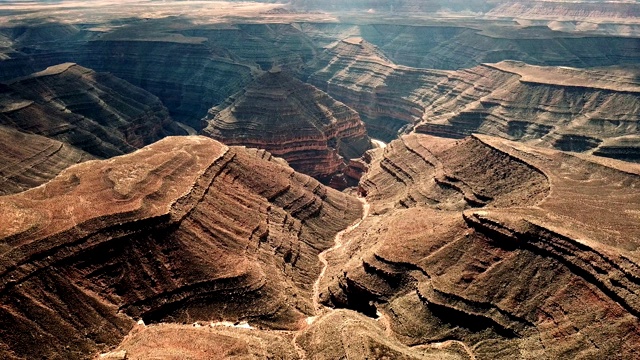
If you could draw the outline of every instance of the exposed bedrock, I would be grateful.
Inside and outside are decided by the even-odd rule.
[[[635,358],[640,334],[640,272],[637,241],[640,231],[637,226],[640,197],[640,169],[637,165],[585,155],[573,155],[555,150],[531,147],[502,139],[478,135],[462,140],[443,139],[424,135],[410,135],[393,142],[383,150],[378,150],[363,184],[372,213],[357,229],[344,235],[345,246],[327,256],[330,265],[320,286],[321,299],[327,304],[357,310],[389,325],[386,330],[408,346],[435,347],[457,344],[479,359],[512,358]]]
[[[0,79],[5,79],[5,75],[11,73],[13,77],[20,76],[63,62],[71,61],[99,71],[109,72],[156,95],[165,104],[173,118],[200,130],[200,119],[206,115],[208,109],[223,102],[226,98],[239,91],[252,80],[252,74],[258,69],[268,70],[275,64],[297,72],[316,54],[316,47],[307,36],[291,24],[193,25],[187,19],[182,22],[171,19],[131,20],[121,27],[110,24],[79,29],[74,27],[75,33],[60,37],[57,43],[33,40],[34,36],[28,37],[20,36],[18,27],[0,28],[0,34],[6,34],[8,41],[13,42],[0,62]],[[46,32],[43,25],[33,27],[32,32]]]
[[[213,51],[203,44],[204,38],[196,38],[192,41],[188,39],[184,41],[123,39],[114,36],[112,40],[107,39],[88,43],[85,62],[95,69],[101,71],[108,71],[156,95],[171,112],[172,117],[196,129],[200,129],[200,120],[210,107],[220,103],[251,81],[251,68],[224,56],[217,56]]]
[[[1,199],[0,223],[9,225],[0,229],[0,321],[2,358],[88,358],[119,343],[138,318],[147,322],[248,321],[253,325],[279,329],[297,329],[315,310],[312,305],[313,284],[321,269],[318,254],[332,245],[335,234],[361,216],[362,209],[357,199],[325,187],[312,178],[298,173],[265,151],[226,146],[205,137],[169,137],[130,154],[108,160],[87,162],[71,167],[43,186]]]
[[[541,67],[510,61],[481,65],[456,72],[411,68],[394,64],[377,48],[361,38],[350,38],[331,45],[313,66],[317,69],[307,80],[358,111],[366,122],[372,136],[389,140],[396,136],[398,131],[415,127],[415,131],[444,137],[461,138],[474,133],[483,133],[564,150],[593,153],[629,160],[638,158],[638,137],[630,134],[637,134],[640,117],[640,87],[636,73],[633,69],[610,72],[602,69],[586,70],[558,67]],[[600,146],[611,149],[599,151]]]
[[[358,111],[366,123],[370,134],[374,137],[389,141],[397,137],[398,130],[408,125],[416,123],[421,117],[425,110],[424,98],[428,95],[434,96],[436,92],[430,88],[435,87],[439,81],[446,78],[447,74],[443,71],[416,69],[395,65],[377,48],[361,38],[350,38],[338,42],[324,52],[313,66],[317,70],[309,77],[308,81],[337,99],[344,102]]]
[[[561,31],[554,31],[545,26],[490,26],[476,25],[460,26],[460,22],[453,25],[433,25],[421,26],[413,24],[353,24],[345,21],[339,24],[329,23],[304,23],[299,25],[309,37],[322,46],[350,37],[359,37],[376,46],[397,64],[412,67],[451,70],[455,70],[473,67],[483,63],[492,63],[508,60],[514,60],[542,66],[566,66],[582,68],[630,64],[637,64],[640,57],[639,38],[627,36],[575,34]]]
[[[16,193],[38,186],[50,180],[63,170],[72,165],[95,158],[89,154],[65,143],[37,135],[24,133],[8,127],[0,126],[0,196]]]
[[[228,145],[240,145],[264,149],[277,156],[284,158],[295,170],[317,178],[331,181],[332,177],[342,174],[350,159],[362,156],[365,151],[371,148],[371,143],[363,123],[357,112],[318,89],[297,79],[278,69],[274,69],[260,76],[242,91],[230,98],[222,105],[212,108],[205,119],[207,125],[202,133]]]
[[[503,62],[495,64],[487,64],[467,70],[458,71],[439,85],[443,91],[437,101],[425,111],[422,122],[415,131],[450,137],[462,137],[475,132],[484,133],[555,148],[567,151],[584,152],[615,156],[622,159],[633,159],[638,157],[637,146],[640,117],[640,84],[634,72],[609,73],[602,70],[581,70],[570,68],[554,68],[533,66],[515,62]],[[621,149],[613,152],[599,151],[599,146],[611,146]]]
[[[0,124],[20,131],[44,136],[78,148],[98,157],[109,157],[127,153],[151,143],[167,135],[186,133],[169,116],[167,110],[155,96],[107,73],[99,73],[72,63],[64,63],[31,75],[13,80],[1,85],[0,102]]]

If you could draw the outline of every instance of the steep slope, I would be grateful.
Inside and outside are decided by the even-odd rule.
[[[26,77],[13,80],[3,85],[0,95],[0,124],[23,131],[51,138],[76,147],[98,157],[109,157],[127,153],[151,143],[167,135],[185,133],[168,115],[166,109],[155,96],[109,74],[95,72],[71,63],[67,63],[52,67]]]
[[[379,150],[362,184],[373,213],[355,230],[345,235],[345,246],[329,255],[330,264],[320,288],[325,303],[357,310],[386,323],[388,332],[407,345],[441,349],[466,349],[469,357],[479,359],[542,358],[634,358],[640,337],[637,239],[640,234],[637,225],[640,203],[640,169],[637,165],[589,156],[577,156],[554,150],[535,148],[497,138],[476,135],[459,141],[422,135],[408,135]]]
[[[572,151],[587,152],[634,161],[640,160],[638,130],[640,108],[639,85],[636,70],[611,72],[603,69],[587,70],[558,67],[543,67],[508,61],[492,64],[485,64],[456,72],[409,68],[393,64],[374,46],[359,37],[340,42],[329,48],[316,65],[318,70],[310,76],[309,81],[360,112],[374,136],[391,140],[400,129],[416,125],[416,131],[442,136],[460,138],[476,132]]]
[[[40,136],[21,132],[4,126],[0,126],[0,196],[16,193],[42,184],[50,180],[63,170],[72,165],[95,158],[94,157],[78,149],[58,141]]]
[[[317,178],[330,181],[334,177],[342,172],[349,159],[360,157],[371,145],[363,123],[355,111],[312,86],[304,83],[279,70],[270,71],[262,75],[242,91],[220,106],[211,109],[204,120],[208,124],[202,133],[230,145],[240,145],[261,148],[285,159],[295,170]]]
[[[374,46],[361,38],[349,38],[338,42],[329,48],[318,59],[313,68],[319,69],[309,77],[308,81],[337,99],[349,105],[361,114],[372,136],[389,141],[397,137],[398,130],[416,122],[425,111],[425,97],[434,95],[437,83],[448,76],[445,71],[417,69],[396,65]]]
[[[361,207],[356,199],[323,186],[308,176],[297,173],[263,151],[226,146],[205,137],[170,137],[128,155],[102,161],[90,161],[69,168],[47,184],[22,193],[0,198],[0,223],[8,225],[0,228],[0,310],[2,358],[87,358],[118,343],[139,318],[146,322],[243,321],[278,329],[298,329],[314,311],[311,300],[313,284],[320,271],[317,254],[331,245],[336,233],[361,216]]]
[[[476,132],[544,145],[567,151],[588,152],[634,161],[640,160],[639,134],[640,110],[640,84],[635,74],[613,74],[606,71],[540,67],[513,62],[503,62],[495,64],[487,64],[471,69],[457,72],[439,86],[443,89],[440,97],[423,115],[424,120],[415,131],[448,136],[461,137]]]

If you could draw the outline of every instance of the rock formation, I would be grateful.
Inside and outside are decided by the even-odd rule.
[[[637,134],[640,110],[639,84],[635,71],[621,71],[613,72],[602,69],[587,70],[561,67],[542,67],[509,61],[483,65],[455,72],[410,68],[394,64],[382,55],[377,48],[360,38],[351,38],[338,43],[328,50],[316,65],[320,69],[310,76],[309,81],[360,112],[373,136],[389,140],[403,127],[416,125],[416,131],[442,136],[460,138],[476,132],[572,151],[587,152],[633,161],[640,159]]]
[[[50,180],[66,168],[72,165],[95,158],[85,152],[64,143],[38,135],[24,133],[4,126],[0,126],[0,196],[20,192],[30,188],[38,186]]]
[[[477,132],[552,147],[566,151],[587,152],[633,161],[639,161],[640,83],[634,73],[613,73],[601,70],[582,70],[570,68],[533,66],[515,62],[502,62],[495,64],[486,64],[472,69],[459,71],[439,84],[441,95],[424,113],[422,122],[415,131],[454,137],[461,137]]]
[[[202,133],[228,145],[241,145],[264,149],[275,155],[284,158],[295,170],[320,179],[329,180],[343,171],[349,159],[360,157],[371,145],[363,123],[355,111],[316,88],[292,77],[277,68],[262,75],[254,82],[220,106],[211,109],[205,120],[208,124]]]
[[[66,63],[55,66],[29,76],[12,80],[1,86],[0,99],[0,125],[14,128],[18,130],[51,138],[83,150],[90,154],[100,157],[109,157],[127,153],[151,143],[167,135],[185,133],[168,115],[167,110],[157,98],[149,93],[109,74],[96,72],[71,63]]]
[[[107,160],[87,162],[71,167],[43,186],[1,199],[0,227],[0,352],[3,358],[87,358],[118,343],[139,318],[145,322],[244,321],[277,329],[298,329],[306,317],[314,314],[312,303],[313,284],[320,271],[317,253],[331,246],[335,234],[362,215],[360,203],[354,198],[323,186],[308,176],[296,173],[265,151],[226,146],[204,137],[169,137],[131,154]]]
[[[483,359],[534,357],[567,358],[633,358],[638,349],[640,331],[638,294],[637,221],[639,200],[640,169],[637,165],[585,155],[570,155],[561,151],[530,147],[501,139],[477,135],[463,140],[444,139],[423,135],[408,135],[379,151],[361,185],[373,213],[358,228],[344,236],[345,246],[328,255],[329,267],[320,286],[322,298],[326,303],[357,310],[386,323],[388,332],[406,345],[440,349],[463,350],[472,358]]]
[[[447,73],[442,71],[417,69],[396,65],[374,46],[361,38],[350,38],[338,42],[321,56],[314,67],[319,69],[310,76],[308,81],[337,99],[349,105],[361,114],[371,136],[389,141],[397,137],[398,131],[402,128],[415,123],[425,111],[425,97],[429,95],[434,96],[436,84],[447,77]]]

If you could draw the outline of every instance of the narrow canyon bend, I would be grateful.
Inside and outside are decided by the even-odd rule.
[[[640,3],[630,1],[406,0],[179,1],[105,0],[92,2],[62,0],[0,2],[0,359],[357,359],[636,359],[640,350]]]

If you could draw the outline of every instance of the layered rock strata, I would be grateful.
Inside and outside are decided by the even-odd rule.
[[[1,353],[3,358],[88,358],[120,342],[139,318],[145,322],[250,321],[252,325],[283,329],[298,329],[314,311],[311,300],[313,283],[321,270],[317,254],[332,245],[335,234],[361,216],[360,201],[323,186],[310,177],[297,173],[265,151],[226,146],[205,137],[169,137],[134,153],[108,160],[87,162],[71,167],[43,186],[1,199],[0,230],[0,311]]]
[[[422,123],[416,127],[415,131],[453,137],[461,137],[478,132],[551,147],[567,151],[584,152],[636,161],[640,158],[638,151],[640,112],[640,84],[634,73],[612,73],[600,70],[581,70],[570,68],[554,68],[533,66],[515,62],[503,62],[495,64],[487,64],[468,70],[458,71],[439,84],[442,91],[441,96],[425,112]]]
[[[359,157],[372,146],[364,125],[357,112],[312,86],[304,83],[279,70],[272,70],[260,76],[255,82],[220,106],[212,108],[205,120],[208,126],[203,130],[204,134],[229,145],[240,145],[264,149],[285,159],[296,170],[317,178],[329,180],[344,170],[349,159]]]
[[[95,72],[89,69],[70,63],[66,63],[51,67],[29,76],[12,80],[1,86],[0,101],[0,124],[25,132],[40,135],[57,140],[83,150],[97,157],[109,157],[127,153],[151,143],[167,135],[186,133],[169,116],[166,109],[156,97],[149,93],[109,74]]]
[[[85,152],[64,143],[38,135],[24,133],[8,127],[0,126],[0,196],[20,192],[40,185],[50,180],[66,168],[72,165],[95,158]]]
[[[492,64],[485,64],[456,72],[410,68],[394,64],[374,46],[360,38],[351,38],[337,43],[327,51],[316,65],[320,69],[310,76],[309,81],[360,112],[374,136],[389,140],[400,130],[415,126],[415,131],[441,136],[461,138],[477,132],[569,151],[585,152],[635,161],[639,159],[637,138],[640,109],[639,85],[635,71],[586,70],[560,67],[543,67],[508,61]]]
[[[445,80],[448,73],[436,70],[415,69],[396,65],[390,60],[376,47],[362,38],[350,38],[338,42],[324,53],[313,66],[318,69],[307,79],[310,83],[325,91],[330,95],[354,108],[363,118],[371,135],[386,141],[396,138],[399,130],[418,121],[424,113],[428,96],[434,96],[438,82]]]
[[[555,150],[535,148],[501,139],[477,135],[463,140],[444,139],[423,135],[408,135],[379,151],[361,185],[373,212],[357,229],[344,236],[345,246],[328,255],[329,266],[320,287],[324,303],[350,308],[377,318],[385,325],[387,332],[406,345],[422,348],[463,350],[469,358],[488,359],[535,357],[568,358],[634,358],[640,334],[637,241],[639,237],[637,223],[640,200],[640,169],[637,165],[585,155],[573,155]]]

